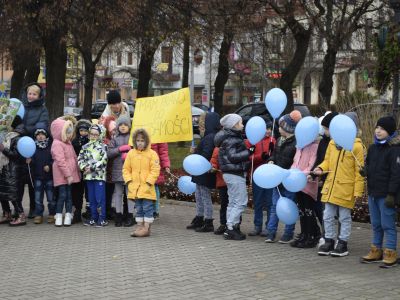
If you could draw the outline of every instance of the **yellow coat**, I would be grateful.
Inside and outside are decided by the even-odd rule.
[[[359,163],[363,168],[364,164],[364,147],[360,138],[356,138],[352,153],[343,149],[338,150],[333,140],[330,141],[325,156],[324,160],[318,167],[325,171],[329,171],[321,193],[322,194],[321,201],[323,202],[327,202],[351,209],[354,207],[355,201],[355,197],[362,197],[364,190],[364,178],[359,173]],[[354,155],[357,159],[357,162],[354,157]]]
[[[155,184],[160,172],[159,158],[157,153],[149,148],[145,149],[147,150],[141,151],[136,149],[130,150],[125,160],[123,167],[123,177],[128,189],[128,199],[134,200],[137,199],[156,200],[156,195]]]

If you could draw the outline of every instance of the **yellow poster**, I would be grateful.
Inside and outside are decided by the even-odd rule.
[[[181,141],[191,141],[193,138],[193,133],[191,107],[190,95],[189,88],[184,88],[165,95],[153,97],[140,98],[136,100],[135,109],[131,134],[135,129],[143,128],[148,131],[152,143],[176,142]],[[129,144],[132,145],[131,137]]]

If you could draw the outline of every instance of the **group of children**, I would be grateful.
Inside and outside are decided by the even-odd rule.
[[[329,126],[332,120],[339,113],[331,112],[326,114],[321,124],[325,132],[313,142],[301,149],[296,148],[295,127],[302,117],[300,112],[296,110],[281,117],[278,122],[280,136],[276,141],[272,134],[272,123],[268,123],[265,137],[254,146],[242,136],[243,127],[242,118],[236,114],[229,114],[220,119],[220,126],[215,126],[219,116],[215,113],[208,113],[200,118],[199,127],[202,138],[194,152],[203,156],[211,162],[212,170],[204,175],[193,177],[196,187],[196,215],[187,229],[193,229],[197,232],[213,232],[229,240],[243,240],[247,236],[240,230],[241,216],[248,203],[247,185],[252,179],[252,174],[257,167],[265,163],[275,164],[284,169],[297,168],[307,175],[308,181],[304,189],[296,193],[288,191],[282,184],[272,189],[265,189],[258,186],[253,181],[250,186],[253,194],[254,228],[248,235],[253,236],[262,235],[267,243],[275,242],[279,220],[276,211],[277,202],[282,195],[296,202],[299,209],[300,221],[300,233],[294,237],[295,225],[285,225],[283,234],[278,241],[283,244],[289,243],[294,248],[313,248],[318,246],[318,255],[342,257],[349,254],[348,243],[351,232],[351,211],[355,204],[364,195],[365,176],[368,184],[369,206],[373,231],[373,238],[370,252],[361,258],[362,263],[383,262],[382,267],[391,267],[397,263],[396,205],[400,205],[400,137],[398,137],[394,117],[381,117],[376,124],[374,142],[369,148],[367,154],[359,134],[355,140],[352,151],[345,150],[330,138]],[[218,188],[221,205],[220,214],[220,225],[214,232],[211,193],[214,188]],[[353,120],[359,133],[357,115],[353,111],[345,114]],[[264,229],[263,218],[264,210],[268,211]],[[383,246],[384,235],[386,240]]]

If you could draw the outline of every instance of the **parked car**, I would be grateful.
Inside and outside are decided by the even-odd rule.
[[[101,100],[103,101],[97,101],[92,105],[91,116],[92,119],[99,119],[104,111],[107,105],[107,101]]]
[[[83,110],[81,107],[71,107],[68,106],[64,107],[64,115],[70,115],[74,116],[77,120],[80,120],[82,118],[82,114]]]
[[[204,113],[204,110],[201,109],[195,106],[193,106],[191,107],[192,115],[192,119],[193,133],[195,134],[199,134],[199,119],[200,115]]]
[[[193,104],[193,106],[194,106],[201,109],[206,112],[210,111],[209,110],[209,107],[203,104],[197,103]]]

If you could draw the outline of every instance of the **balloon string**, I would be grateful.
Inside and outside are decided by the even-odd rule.
[[[281,199],[282,196],[280,192],[278,185],[276,188]]]
[[[253,171],[254,165],[254,153],[252,156],[251,168],[250,179],[250,184],[248,185],[252,186]]]
[[[28,164],[28,170],[30,179],[32,186],[33,187],[34,187],[31,173],[30,164]]]
[[[271,140],[272,142],[272,139],[274,136],[275,120],[275,118],[273,118],[273,119],[272,134],[270,135],[272,135]]]
[[[360,170],[363,168],[358,160],[354,154],[353,151],[350,151],[354,158]]]

